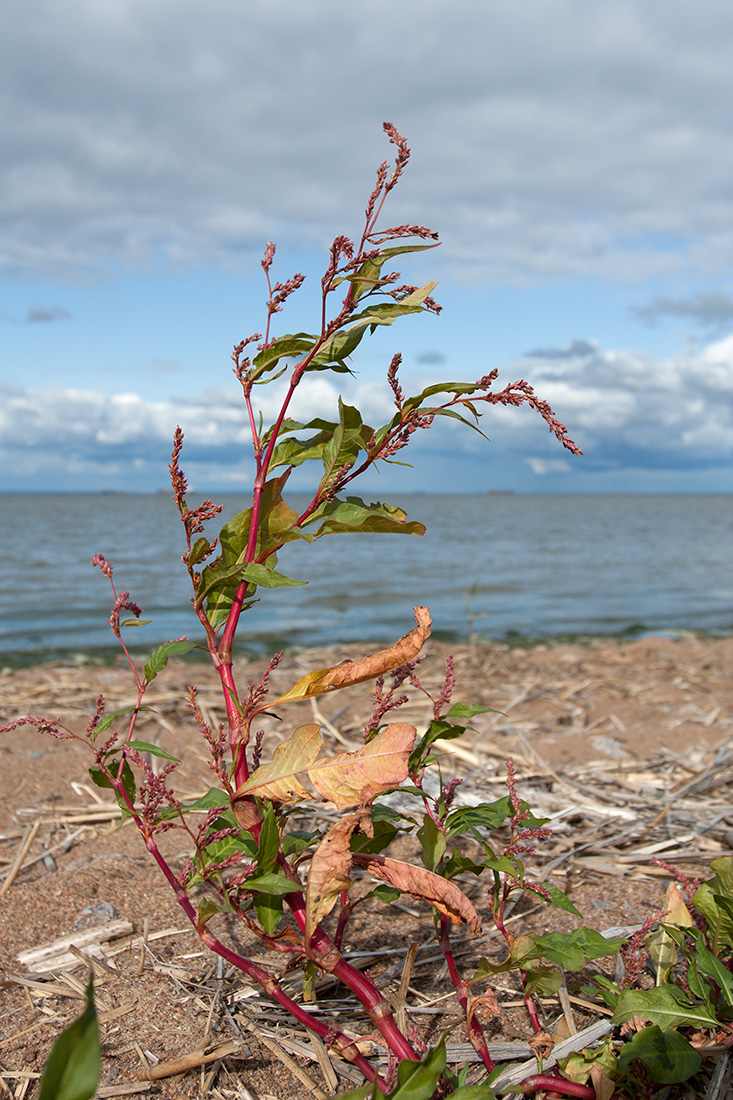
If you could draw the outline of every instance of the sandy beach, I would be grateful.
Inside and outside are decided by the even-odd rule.
[[[38,1074],[56,1033],[79,1012],[85,966],[72,957],[71,966],[40,977],[18,954],[89,926],[128,922],[98,967],[97,988],[105,1055],[100,1096],[147,1094],[164,1097],[236,1096],[239,1080],[260,1100],[331,1094],[334,1086],[305,1033],[289,1030],[289,1021],[203,950],[129,823],[120,829],[116,807],[89,780],[84,745],[53,740],[27,727],[2,736],[0,780],[0,960],[3,970],[3,1012],[0,1024],[0,1080],[15,1097],[36,1095]],[[554,822],[553,839],[533,863],[537,873],[552,855],[555,879],[594,927],[631,926],[660,904],[666,880],[664,870],[650,862],[653,850],[692,873],[733,848],[733,639],[690,636],[515,648],[428,643],[420,674],[428,691],[440,690],[446,655],[454,653],[457,684],[454,699],[491,706],[464,740],[447,743],[443,771],[462,777],[461,795],[469,802],[504,794],[505,760],[513,756],[523,798]],[[28,713],[61,719],[69,728],[83,730],[102,692],[111,711],[135,701],[129,673],[120,663],[107,667],[47,665],[0,675],[0,725]],[[156,712],[142,715],[138,735],[185,759],[175,778],[179,793],[202,793],[211,783],[203,745],[184,705],[187,684],[196,683],[206,717],[215,725],[224,715],[213,669],[178,661],[156,680],[145,700]],[[282,710],[283,722],[266,719],[266,744],[275,745],[303,721],[320,723],[329,748],[356,748],[371,708],[369,684]],[[362,950],[380,951],[371,973],[389,991],[399,983],[398,947],[414,936],[422,952],[434,953],[431,919],[408,906],[365,916],[355,922],[351,939]],[[273,692],[284,691],[309,669],[326,667],[361,652],[351,646],[287,656],[273,676]],[[438,1017],[418,1013],[419,1004],[447,988],[436,966],[417,968],[413,983],[416,1026],[439,1031]],[[527,903],[526,929],[572,928],[568,915]],[[522,1013],[509,1002],[492,1035],[498,1040],[527,1037]],[[429,715],[428,700],[414,691],[400,718],[421,728]],[[190,1051],[204,1051],[196,1068],[175,1072],[175,1059]],[[174,865],[185,853],[173,836],[167,848]],[[258,674],[255,665],[239,670],[242,684]],[[359,1083],[340,1076],[338,1092]],[[578,1008],[578,1027],[593,1017]]]

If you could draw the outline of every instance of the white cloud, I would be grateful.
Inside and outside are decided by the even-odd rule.
[[[528,10],[515,2],[380,0],[346,5],[336,0],[212,0],[204,6],[192,0],[116,0],[115,4],[8,0],[0,55],[0,138],[4,153],[1,270],[30,277],[90,277],[118,263],[145,264],[162,254],[182,264],[230,264],[240,251],[272,238],[309,247],[350,226],[385,150],[379,123],[393,117],[416,151],[409,181],[393,203],[393,217],[435,223],[446,239],[443,259],[465,278],[512,280],[590,274],[638,279],[688,266],[716,274],[733,258],[733,129],[731,125],[733,7],[725,0],[692,6],[684,0],[614,0],[614,4],[589,4],[584,0],[544,0]]]
[[[470,489],[482,479],[486,462],[508,459],[544,478],[554,474],[559,484],[605,471],[645,471],[722,470],[733,455],[733,336],[700,350],[665,358],[577,343],[583,354],[568,357],[551,349],[503,368],[500,386],[523,375],[555,409],[585,453],[585,458],[571,460],[530,410],[491,408],[481,425],[493,441],[490,448],[476,435],[450,420],[414,437],[412,453],[417,472],[394,479],[389,468],[381,474],[384,487],[407,476],[411,489],[452,488]],[[109,397],[92,391],[13,387],[0,393],[0,437],[7,479],[33,479],[44,467],[82,485],[94,469],[124,481],[129,476],[145,477],[147,488],[164,483],[173,430],[180,423],[185,433],[184,467],[194,470],[197,484],[239,484],[251,477],[250,436],[246,412],[237,389],[210,389],[194,400],[155,402],[129,392]],[[341,382],[320,374],[312,376],[288,413],[301,420],[336,417],[338,395],[361,409],[368,423],[377,426],[392,416],[391,394],[385,383],[360,379]],[[282,383],[258,391],[266,423],[276,416],[285,390]],[[300,485],[302,471],[296,471],[293,482]]]
[[[600,350],[574,358],[531,358],[519,366],[527,366],[527,378],[543,396],[560,411],[562,420],[567,420],[591,463],[611,461],[629,466],[641,458],[644,465],[672,468],[730,461],[733,456],[733,337],[728,337],[697,352],[682,352],[666,358],[622,350]]]

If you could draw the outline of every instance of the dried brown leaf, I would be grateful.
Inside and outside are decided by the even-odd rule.
[[[477,934],[480,929],[480,918],[469,898],[463,893],[455,883],[423,868],[384,856],[354,853],[353,863],[366,869],[371,875],[384,881],[416,899],[427,901],[454,924],[465,923]]]
[[[430,634],[431,620],[428,607],[414,607],[414,613],[418,625],[389,648],[365,657],[345,661],[329,669],[312,671],[301,678],[288,692],[268,703],[268,707],[312,697],[376,678],[400,667],[418,655]]]
[[[333,802],[340,809],[369,802],[379,793],[399,784],[407,777],[409,756],[415,740],[415,727],[402,723],[393,723],[380,732],[370,743],[354,753],[340,753],[316,762],[322,743],[319,727],[313,723],[299,727],[289,739],[277,747],[271,762],[258,768],[235,793],[234,802],[248,795],[256,795],[284,803],[301,801],[313,797],[295,776],[299,773],[306,773],[320,796]]]
[[[342,809],[358,804],[368,803],[378,794],[398,785],[407,777],[409,757],[413,747],[416,731],[414,727],[403,723],[393,723],[386,727],[370,742],[355,753],[340,753],[308,769],[309,778],[320,795]]]
[[[328,831],[314,851],[307,880],[306,901],[306,921],[305,936],[307,944],[318,925],[332,909],[342,891],[349,889],[352,884],[349,874],[352,862],[350,843],[353,832],[359,830],[372,837],[373,831],[369,810],[361,809],[341,819]]]

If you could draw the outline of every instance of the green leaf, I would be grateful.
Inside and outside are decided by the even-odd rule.
[[[148,625],[153,621],[151,620],[143,620],[134,618],[122,621],[120,624],[121,627],[138,627]]]
[[[374,1092],[375,1086],[370,1083],[367,1083],[359,1088],[348,1093],[339,1095],[336,1100],[368,1100],[376,1095]]]
[[[62,1032],[54,1044],[43,1071],[40,1085],[39,1100],[90,1100],[97,1088],[101,1065],[101,1048],[97,1018],[94,1004],[93,983],[91,973],[86,991],[87,1003],[83,1014]]]
[[[302,830],[294,830],[282,836],[282,850],[283,854],[286,858],[294,855],[298,855],[320,838],[320,834],[317,832]]]
[[[168,760],[173,762],[180,763],[180,759],[175,757],[159,747],[158,745],[136,740],[125,742],[126,747],[131,747],[142,753],[146,753],[153,756]],[[120,751],[123,746],[119,746],[114,752]]]
[[[253,370],[250,376],[255,382],[264,374],[274,370],[282,359],[299,358],[309,353],[315,345],[317,338],[310,334],[301,332],[294,334],[285,334],[270,342],[270,344],[256,355],[252,362]]]
[[[728,1006],[733,1008],[733,976],[720,959],[708,949],[701,937],[697,937],[694,954],[694,958],[698,969],[714,981],[719,988]]]
[[[294,438],[286,438],[279,441],[274,449],[270,464],[270,470],[282,465],[297,467],[309,460],[322,459],[324,447],[332,437],[334,430],[329,431],[322,431],[306,440],[301,440]]]
[[[134,774],[127,760],[111,761],[107,766],[108,770],[114,774],[116,778],[121,778],[124,789],[133,805],[135,801],[137,790]],[[110,779],[99,766],[95,765],[89,769],[90,778],[100,788],[113,789],[117,801],[124,814],[128,814],[129,810],[123,797],[114,786]],[[122,772],[120,777],[120,764],[122,768]]]
[[[391,533],[421,535],[425,534],[425,525],[416,521],[406,522],[406,514],[403,509],[378,502],[367,504],[359,497],[350,496],[342,500],[337,498],[322,505],[304,522],[304,527],[320,523],[319,529],[314,533],[316,538],[333,533]]]
[[[566,970],[579,971],[589,960],[616,954],[625,942],[624,938],[605,939],[598,931],[582,926],[569,933],[552,932],[537,939],[537,946],[541,949],[543,957]]]
[[[436,1089],[438,1080],[446,1068],[446,1058],[445,1041],[442,1037],[437,1046],[419,1062],[403,1060],[399,1063],[396,1087],[390,1095],[390,1100],[431,1100]]]
[[[429,815],[425,814],[422,827],[416,833],[422,847],[421,855],[424,866],[431,871],[435,871],[446,850],[446,839],[444,834]]]
[[[492,963],[487,959],[483,958],[479,960],[477,971],[474,980],[478,980],[520,968],[526,971],[528,963],[541,957],[541,951],[537,946],[535,937],[527,934],[519,934],[513,939],[507,958],[501,963]]]
[[[254,895],[253,904],[260,925],[265,934],[272,936],[276,931],[283,914],[283,897],[262,892]]]
[[[555,966],[536,965],[538,966],[525,966],[521,968],[525,977],[525,985],[524,989],[525,995],[532,996],[538,994],[545,996],[552,996],[560,989],[563,983],[563,975],[561,969]]]
[[[425,758],[427,751],[436,740],[451,740],[461,737],[465,732],[465,726],[452,724],[443,719],[432,719],[426,731],[411,754],[409,763],[411,773],[415,772],[426,763]]]
[[[542,885],[545,890],[549,891],[550,895],[549,904],[553,905],[554,907],[577,916],[583,916],[566,895],[555,885],[551,883],[543,883]],[[526,888],[531,890],[531,885]]]
[[[366,854],[376,854],[384,850],[400,832],[395,826],[386,821],[373,821],[374,836],[370,837],[360,832],[353,834],[350,841],[351,852]]]
[[[715,873],[714,877],[702,885],[693,897],[693,904],[704,915],[707,922],[713,950],[717,951],[724,947],[733,948],[733,857],[722,857],[711,862],[710,867]]]
[[[666,1030],[682,1027],[706,1028],[719,1026],[717,1019],[703,1006],[694,1004],[680,988],[668,985],[641,991],[623,990],[612,1019],[613,1024],[624,1024],[636,1015]]]
[[[152,712],[152,708],[145,706],[130,705],[109,713],[102,718],[95,728],[92,735],[92,741],[96,741],[96,739],[100,733],[104,732],[112,726],[116,719],[123,715],[139,711],[148,711]]]
[[[508,795],[491,803],[484,803],[474,807],[461,807],[449,814],[446,823],[449,835],[458,835],[465,832],[480,828],[495,829],[499,828],[514,812]]]
[[[496,1093],[488,1083],[466,1086],[462,1086],[451,1092],[448,1097],[448,1100],[494,1100]]]
[[[625,1072],[630,1069],[631,1063],[637,1060],[643,1063],[651,1080],[660,1084],[680,1083],[686,1081],[699,1070],[702,1060],[700,1055],[691,1045],[686,1038],[675,1031],[662,1031],[658,1026],[654,1025],[635,1033],[632,1039],[623,1048],[619,1056],[619,1066]]]
[[[262,875],[272,870],[275,865],[280,846],[280,836],[278,823],[272,804],[266,804],[263,813],[263,819],[260,833],[256,859],[257,863],[258,874]]]
[[[220,905],[216,904],[211,898],[202,898],[198,905],[197,926],[197,930],[200,932],[208,921],[213,917],[223,911]]]
[[[281,897],[293,892],[299,888],[296,883],[281,872],[271,871],[248,878],[243,885],[248,890],[254,893],[277,897]]]
[[[144,669],[144,679],[149,683],[165,668],[170,657],[186,653],[196,647],[196,643],[184,639],[166,642],[156,648],[146,661]]]
[[[357,301],[366,293],[382,284],[381,270],[385,262],[398,255],[415,252],[420,252],[438,246],[438,242],[431,244],[415,244],[398,246],[381,250],[377,256],[364,261],[354,274],[345,276],[345,279],[353,285],[352,300]]]
[[[454,851],[443,866],[442,871],[443,875],[447,878],[451,878],[458,874],[465,873],[480,875],[486,868],[485,864],[476,862],[459,851]]]
[[[386,885],[378,885],[372,892],[383,904],[390,904],[399,899],[401,895],[401,891],[385,884]]]
[[[211,553],[211,546],[209,541],[206,537],[201,537],[194,542],[188,557],[188,565],[192,567],[205,559]]]
[[[453,719],[468,723],[474,717],[480,714],[487,713],[499,713],[493,708],[481,705],[475,705],[458,702],[452,706],[445,716],[446,719]]]

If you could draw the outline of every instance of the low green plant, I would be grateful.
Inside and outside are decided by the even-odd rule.
[[[86,1006],[81,1016],[62,1031],[56,1040],[45,1065],[40,1084],[38,1100],[89,1100],[96,1093],[101,1063],[101,1049],[98,1024],[94,1001],[93,980],[90,972],[86,993]]]
[[[407,165],[410,149],[390,123],[384,129],[397,150],[393,169],[380,165],[359,242],[336,236],[321,283],[320,314],[316,331],[274,335],[273,320],[303,281],[303,275],[272,283],[274,245],[268,244],[262,264],[268,288],[264,334],[255,334],[233,348],[234,372],[241,386],[251,435],[254,469],[251,503],[210,538],[205,527],[223,510],[208,499],[192,507],[180,461],[184,434],[176,428],[170,467],[172,486],[185,537],[183,562],[192,586],[192,604],[221,683],[226,722],[211,729],[191,688],[188,704],[207,746],[215,783],[201,799],[182,802],[168,782],[181,761],[135,734],[147,689],[173,656],[186,653],[196,644],[183,637],[163,644],[139,667],[128,650],[128,630],[140,622],[141,610],[115,583],[112,565],[99,553],[93,559],[112,587],[110,626],[129,662],[137,698],[131,706],[107,714],[102,696],[84,734],[42,718],[24,718],[4,729],[30,722],[58,738],[82,739],[93,755],[92,780],[113,792],[124,816],[131,819],[202,942],[261,988],[294,1018],[363,1072],[370,1084],[359,1095],[415,1100],[452,1095],[457,1100],[489,1100],[491,1083],[468,1087],[465,1074],[447,1071],[444,1041],[427,1053],[417,1035],[403,1032],[377,982],[350,963],[342,947],[352,913],[367,900],[388,906],[402,895],[427,905],[470,1038],[490,1076],[495,1072],[482,1021],[499,1011],[489,983],[496,974],[518,970],[532,1024],[540,1030],[536,995],[558,990],[564,974],[618,948],[586,927],[566,935],[514,935],[506,923],[507,903],[522,890],[571,913],[578,912],[556,886],[527,880],[523,860],[548,830],[517,795],[513,765],[509,761],[506,796],[477,806],[456,806],[457,779],[444,780],[434,742],[460,738],[483,708],[453,701],[455,682],[450,660],[441,691],[430,695],[416,670],[432,625],[428,608],[415,608],[416,626],[391,647],[308,674],[273,699],[269,680],[282,655],[274,655],[259,682],[242,687],[235,672],[234,643],[241,617],[266,590],[304,583],[277,570],[277,555],[285,544],[369,532],[421,535],[425,527],[395,506],[353,496],[352,483],[368,469],[398,460],[417,432],[428,429],[438,417],[449,417],[477,431],[486,408],[530,405],[565,448],[580,453],[548,405],[522,380],[495,391],[496,370],[472,382],[438,382],[409,397],[399,379],[400,355],[393,356],[386,375],[396,412],[377,429],[365,423],[359,410],[340,399],[335,418],[298,422],[288,415],[294,396],[317,372],[349,373],[349,359],[366,335],[405,316],[439,311],[432,281],[419,288],[401,283],[390,262],[437,245],[437,233],[416,224],[379,228],[383,205]],[[374,681],[373,709],[357,752],[327,753],[317,723],[302,724],[272,748],[256,722],[259,716],[367,681]],[[328,972],[348,989],[393,1061],[382,1076],[341,1027],[308,1010],[316,972]],[[460,884],[469,875],[486,882],[488,910],[507,947],[504,962],[482,961],[474,975],[461,974],[451,942],[456,927],[479,933],[482,914]],[[278,982],[276,965],[268,968],[245,955],[226,935],[224,917],[237,919],[261,949],[271,949],[276,963],[305,964],[305,996],[297,1001]],[[407,723],[388,720],[404,701],[403,688],[409,683],[429,699],[433,717],[422,733]],[[284,499],[287,482],[297,467],[317,468],[309,504],[299,511]],[[191,855],[183,867],[173,867],[158,845],[160,834],[174,830],[190,843]],[[257,388],[282,379],[280,409],[270,425],[257,408]],[[417,839],[422,863],[408,863],[389,854],[390,845],[406,832]],[[338,810],[336,819],[302,828],[302,807],[321,801]],[[584,1088],[550,1074],[555,1092],[587,1095]],[[399,810],[388,795],[401,791]]]

